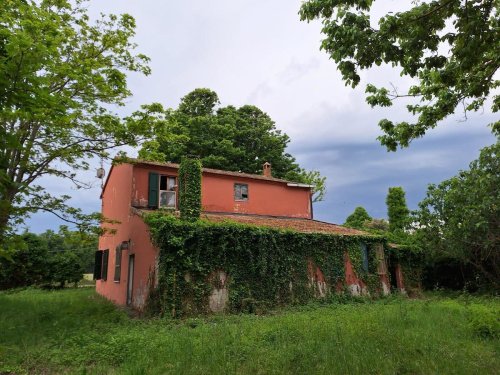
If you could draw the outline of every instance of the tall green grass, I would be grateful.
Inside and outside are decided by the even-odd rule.
[[[39,374],[65,373],[72,374],[496,374],[500,368],[498,330],[500,307],[498,299],[432,297],[420,300],[392,298],[373,302],[305,306],[268,315],[213,316],[208,318],[177,321],[166,319],[143,320],[129,317],[127,313],[99,297],[90,289],[51,291],[29,290],[0,294],[0,372]]]

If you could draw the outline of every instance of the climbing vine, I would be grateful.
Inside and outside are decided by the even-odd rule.
[[[356,248],[360,253],[360,242],[368,244],[382,241],[380,237],[370,236],[352,236],[299,232],[247,225],[231,222],[214,223],[202,220],[190,222],[180,220],[174,216],[160,213],[153,213],[144,217],[150,228],[153,241],[159,249],[159,288],[154,294],[161,313],[175,316],[190,315],[208,312],[208,299],[213,288],[220,288],[219,281],[213,274],[223,270],[227,276],[226,285],[229,292],[227,309],[234,312],[243,311],[251,311],[263,306],[296,303],[303,303],[314,297],[314,292],[309,283],[307,271],[308,262],[312,262],[322,270],[327,284],[333,287],[344,282],[344,254],[347,249]]]
[[[180,216],[182,220],[191,221],[195,221],[199,218],[201,210],[201,188],[202,168],[200,160],[185,158],[181,161],[178,173],[179,189],[179,202]]]

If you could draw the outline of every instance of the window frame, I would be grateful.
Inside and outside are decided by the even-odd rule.
[[[116,246],[115,251],[115,259],[114,278],[114,282],[119,283],[121,278],[121,269],[122,255],[122,251],[121,244],[120,244]]]
[[[370,254],[368,246],[365,242],[360,244],[361,252],[362,270],[368,274],[369,272],[370,274]]]
[[[235,182],[234,184],[233,191],[234,201],[240,202],[244,202],[249,201],[249,185],[246,183],[241,183]],[[243,197],[243,194],[241,188],[244,187],[246,188],[246,197]],[[237,197],[237,193],[239,192],[240,193],[240,197]],[[237,187],[239,187],[239,191],[238,189]]]
[[[178,208],[178,199],[177,188],[178,184],[177,180],[177,176],[159,174],[158,183],[158,208],[165,209],[170,209],[177,210]],[[169,193],[173,193],[174,197],[174,206],[170,206],[166,205],[162,206],[161,204],[162,192]],[[166,178],[166,191],[165,189],[161,189],[162,182],[162,178]],[[174,180],[174,184],[170,190],[168,187],[168,183],[169,179],[173,179]]]

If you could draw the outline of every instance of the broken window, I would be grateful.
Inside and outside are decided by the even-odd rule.
[[[248,199],[248,185],[246,184],[240,184],[236,183],[234,186],[234,199],[237,201],[247,201]]]
[[[162,175],[159,182],[160,183],[159,192],[159,207],[164,208],[176,208],[176,178]]]

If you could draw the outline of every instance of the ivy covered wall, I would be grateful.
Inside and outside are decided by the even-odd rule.
[[[146,215],[145,220],[150,227],[153,242],[159,249],[159,287],[151,294],[150,305],[163,314],[178,316],[205,313],[221,302],[225,310],[233,312],[250,311],[264,307],[294,303],[303,303],[318,296],[310,269],[317,268],[323,284],[328,286],[327,295],[345,287],[345,262],[347,256],[357,275],[365,280],[364,286],[374,293],[380,287],[379,283],[370,281],[378,278],[374,248],[384,240],[378,236],[351,236],[288,231],[238,224],[233,222],[213,223],[201,220],[194,222],[179,220],[176,216],[159,213]],[[364,259],[362,244],[366,245],[368,259]]]

